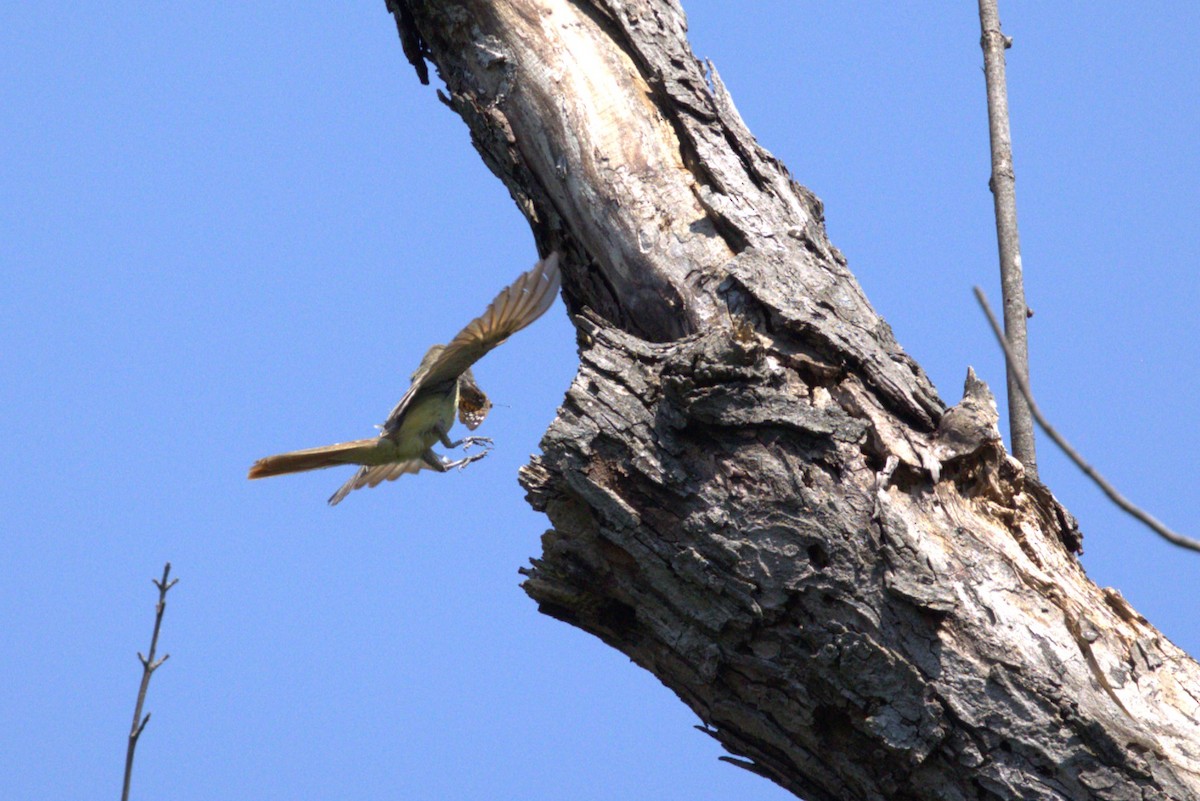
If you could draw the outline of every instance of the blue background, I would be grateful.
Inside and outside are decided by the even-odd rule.
[[[249,483],[244,470],[265,453],[369,435],[398,397],[428,344],[448,338],[536,257],[526,224],[469,144],[465,126],[414,79],[381,0],[359,3],[4,4],[0,9],[0,373],[2,458],[0,598],[0,784],[7,798],[114,798],[155,596],[150,581],[170,559],[181,582],[170,596],[161,647],[172,657],[154,678],[135,773],[134,798],[259,798],[784,799],[772,784],[715,760],[721,752],[668,690],[597,640],[540,615],[518,587],[517,568],[538,552],[545,519],[529,510],[515,479],[573,377],[574,340],[561,306],[480,363],[475,375],[498,404],[482,431],[498,440],[493,454],[460,475],[422,475],[353,495],[334,511],[323,502],[346,476],[334,471]],[[1169,524],[1198,537],[1195,484],[1200,171],[1196,133],[1200,4],[1107,4],[1102,14],[1068,3],[1004,2],[1009,77],[1035,388],[1041,406],[1107,476]],[[998,303],[983,82],[974,3],[687,2],[694,51],[715,62],[752,131],[826,202],[829,231],[877,308],[952,403],[969,364],[1000,391],[1003,365],[969,290],[981,283]],[[1084,565],[1097,584],[1116,587],[1183,649],[1200,653],[1195,597],[1200,556],[1168,547],[1113,508],[1042,439],[1042,477],[1078,517],[1086,535]]]

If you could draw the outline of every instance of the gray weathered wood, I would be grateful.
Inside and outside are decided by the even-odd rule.
[[[1030,476],[1038,477],[1033,415],[1012,373],[1022,376],[1028,381],[1029,371],[1027,320],[1029,312],[1025,296],[1016,203],[1015,179],[1008,109],[1005,51],[1013,42],[1002,33],[997,0],[979,0],[979,9],[987,100],[992,170],[989,186],[993,195],[1006,337],[1009,349],[1016,361],[1011,365],[1007,383],[1009,410],[1009,425],[1013,454],[1023,465]]]
[[[423,54],[435,65],[479,152],[526,214],[542,248],[565,252],[565,295],[579,331],[581,366],[538,456],[521,474],[531,500],[553,523],[523,586],[544,612],[596,634],[670,686],[741,763],[807,799],[1111,799],[1200,797],[1200,668],[1127,605],[1117,592],[1093,586],[1072,556],[1080,537],[1072,517],[1001,448],[991,393],[971,374],[952,414],[872,309],[824,230],[820,202],[752,139],[716,73],[691,56],[681,7],[670,0],[390,0],[408,54]]]

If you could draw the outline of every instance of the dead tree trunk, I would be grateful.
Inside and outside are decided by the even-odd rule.
[[[807,799],[1111,799],[1200,797],[1200,668],[1129,607],[1117,592],[1094,587],[1073,558],[1079,537],[1072,517],[1001,448],[991,396],[971,375],[963,401],[947,414],[933,387],[870,306],[823,228],[821,204],[750,136],[715,71],[697,62],[687,44],[684,14],[674,0],[388,0],[410,61],[434,63],[485,162],[506,184],[543,248],[565,252],[565,297],[578,325],[581,366],[537,459],[521,473],[530,499],[554,524],[523,586],[544,612],[593,633],[652,672],[689,705],[740,763]]]

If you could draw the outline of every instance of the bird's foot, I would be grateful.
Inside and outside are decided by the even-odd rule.
[[[482,446],[490,450],[494,445],[492,439],[488,437],[476,436],[470,436],[463,438],[460,442],[464,450],[473,446]]]
[[[488,449],[477,453],[465,456],[459,459],[450,461],[448,460],[442,463],[444,469],[448,470],[452,468],[464,469],[468,465],[485,457],[489,453]]]

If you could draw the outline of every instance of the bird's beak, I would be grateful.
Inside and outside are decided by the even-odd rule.
[[[460,422],[473,431],[483,422],[492,406],[491,401],[475,382],[470,370],[466,370],[459,379],[458,415]]]

